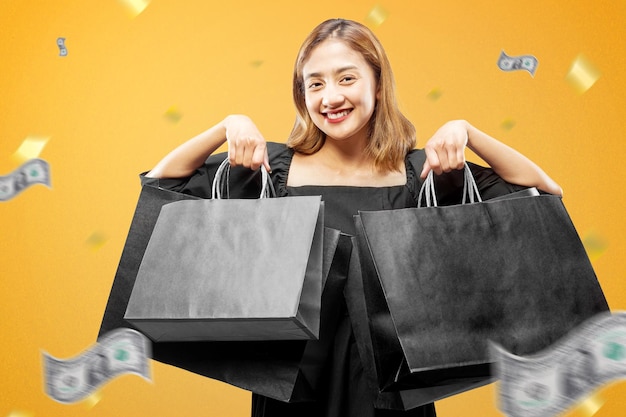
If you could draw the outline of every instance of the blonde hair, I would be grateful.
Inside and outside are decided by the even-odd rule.
[[[298,152],[305,154],[313,154],[323,146],[326,136],[312,121],[306,107],[303,74],[303,67],[314,48],[327,39],[331,38],[342,40],[350,47],[361,54],[371,67],[376,78],[379,95],[373,114],[369,122],[368,131],[370,139],[365,152],[371,156],[376,168],[384,172],[396,171],[408,152],[415,147],[415,127],[399,110],[395,93],[395,84],[391,67],[383,48],[376,36],[365,26],[353,21],[341,19],[331,19],[320,24],[308,35],[301,47],[295,63],[293,77],[293,97],[296,109],[296,120],[287,142],[288,146]]]

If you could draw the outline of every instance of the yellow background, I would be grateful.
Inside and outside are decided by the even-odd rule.
[[[133,375],[120,377],[101,388],[101,400],[62,406],[44,395],[41,350],[61,359],[77,355],[94,343],[140,189],[137,173],[149,169],[175,145],[209,127],[229,113],[246,113],[254,119],[268,140],[284,141],[295,119],[290,93],[292,64],[300,43],[315,25],[329,17],[344,17],[364,22],[375,1],[190,1],[154,0],[135,18],[124,2],[113,0],[1,0],[0,5],[0,175],[7,175],[20,165],[13,155],[25,138],[32,135],[51,137],[40,156],[51,164],[52,188],[36,185],[0,205],[0,314],[2,342],[0,348],[0,417],[19,411],[37,416],[249,416],[250,393],[153,361],[153,384]],[[607,246],[592,262],[612,309],[625,310],[626,223],[623,219],[626,196],[625,132],[626,122],[626,2],[602,0],[589,1],[381,0],[380,5],[389,14],[380,26],[369,23],[384,44],[394,68],[402,108],[417,127],[420,146],[448,119],[463,118],[521,151],[542,166],[565,189],[564,201],[581,237],[598,236]],[[438,402],[439,417],[498,416],[493,385]],[[573,61],[581,52],[602,72],[600,79],[582,95],[564,79]],[[526,71],[502,72],[496,65],[501,49],[511,56],[533,54],[540,63],[534,78]],[[596,416],[622,416],[626,407],[626,385],[619,383],[600,392],[606,402]],[[55,40],[64,36],[69,55],[61,57]],[[163,114],[176,105],[182,117],[177,123]],[[435,88],[442,93],[437,100],[427,95]],[[508,119],[515,122],[510,130],[501,125]],[[579,408],[570,415],[585,415]]]

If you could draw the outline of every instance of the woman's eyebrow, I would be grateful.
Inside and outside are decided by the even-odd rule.
[[[349,65],[347,66],[341,67],[334,70],[333,73],[336,74],[342,73],[342,72],[350,70],[358,70],[358,67],[354,65]],[[314,73],[305,74],[304,79],[306,79],[318,77],[322,76],[323,73],[319,72],[312,72]]]

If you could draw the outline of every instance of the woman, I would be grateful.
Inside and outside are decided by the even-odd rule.
[[[295,64],[293,80],[293,95],[297,112],[297,119],[286,145],[268,144],[250,119],[242,115],[233,115],[176,148],[154,167],[146,176],[153,178],[169,178],[161,183],[172,189],[210,197],[205,161],[223,142],[228,141],[228,156],[231,164],[257,169],[262,165],[271,173],[278,196],[297,195],[321,195],[325,203],[325,225],[354,235],[352,215],[359,210],[397,209],[416,206],[421,181],[432,169],[437,175],[439,199],[443,205],[460,202],[459,173],[465,161],[463,148],[468,147],[490,165],[491,169],[470,165],[482,195],[486,199],[527,187],[536,187],[545,192],[561,195],[561,188],[536,165],[518,152],[480,131],[466,121],[456,120],[444,124],[427,143],[423,151],[415,151],[415,128],[398,110],[392,71],[384,50],[371,31],[359,23],[340,19],[325,21],[314,29],[302,45]],[[435,416],[433,404],[405,412],[375,409],[374,404],[377,393],[373,381],[364,374],[351,330],[349,318],[344,316],[337,332],[324,394],[316,404],[285,404],[257,395],[253,395],[253,416]]]

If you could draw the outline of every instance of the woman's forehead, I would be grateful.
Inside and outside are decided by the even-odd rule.
[[[313,49],[304,63],[302,68],[303,78],[309,78],[312,76],[324,75],[350,69],[355,70],[361,70],[369,67],[362,54],[356,51],[352,48],[344,41],[332,38],[322,42]]]

